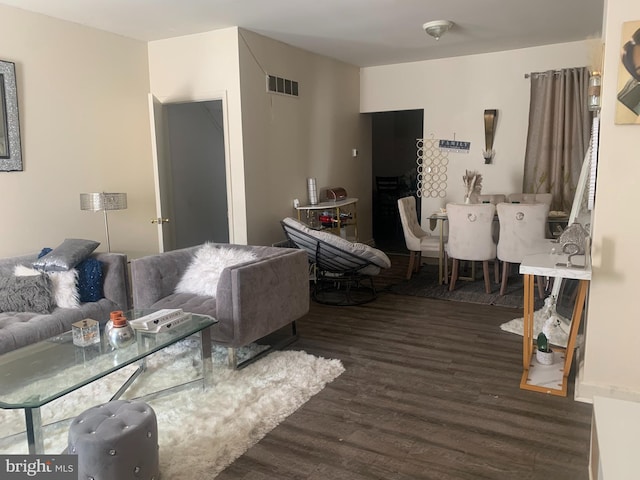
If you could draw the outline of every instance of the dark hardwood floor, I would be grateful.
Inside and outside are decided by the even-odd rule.
[[[310,313],[298,323],[300,339],[289,348],[343,361],[346,371],[277,427],[218,476],[219,480],[303,479],[307,480],[414,479],[536,479],[555,480],[586,479],[592,405],[573,401],[573,381],[567,399],[519,389],[522,363],[521,337],[500,331],[499,324],[522,315],[522,310],[445,301],[383,293],[372,303],[356,307],[333,307],[312,303]]]

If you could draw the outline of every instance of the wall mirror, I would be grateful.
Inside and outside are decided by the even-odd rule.
[[[0,60],[0,171],[19,171],[23,170],[22,161],[20,133],[15,68],[15,63]]]

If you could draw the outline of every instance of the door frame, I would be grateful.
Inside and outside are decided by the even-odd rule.
[[[227,90],[198,94],[159,96],[149,92],[150,114],[150,120],[152,143],[156,148],[152,156],[154,179],[154,184],[157,218],[164,218],[162,214],[160,183],[155,125],[155,115],[153,109],[153,100],[154,98],[163,105],[185,103],[196,103],[210,101],[222,101],[222,107],[226,183],[227,205],[227,214],[229,237],[229,243],[235,243],[233,191],[229,144],[229,123]],[[163,226],[162,223],[157,223],[159,252],[164,252]]]

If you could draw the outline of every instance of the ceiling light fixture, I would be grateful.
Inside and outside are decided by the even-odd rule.
[[[446,20],[435,20],[423,24],[423,28],[427,34],[433,37],[437,40],[449,30],[454,25],[453,22]]]

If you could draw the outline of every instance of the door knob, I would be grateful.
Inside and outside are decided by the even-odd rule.
[[[152,219],[151,222],[153,224],[158,224],[169,223],[170,220],[167,218],[154,218],[156,219]]]

